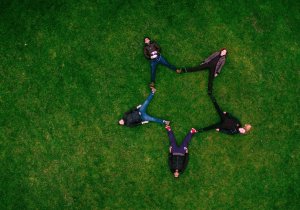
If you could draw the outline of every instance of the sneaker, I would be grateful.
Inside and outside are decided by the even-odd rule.
[[[167,131],[171,131],[171,127],[168,125],[165,126],[165,127]]]
[[[199,132],[194,128],[192,128],[190,132],[193,134]]]
[[[170,125],[170,121],[166,121],[166,119],[164,123],[168,126]]]

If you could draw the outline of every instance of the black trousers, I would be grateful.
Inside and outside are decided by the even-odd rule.
[[[213,124],[204,128],[198,130],[205,131],[207,131],[213,129],[219,128],[222,123],[225,119],[225,115],[220,107],[217,102],[214,96],[212,95],[210,95],[211,100],[221,120],[221,122]]]
[[[208,69],[209,71],[208,89],[208,93],[211,94],[212,94],[213,84],[214,77],[216,65],[215,62],[211,62],[207,63],[203,63],[198,66],[189,68],[185,68],[185,72],[191,72],[202,71]]]

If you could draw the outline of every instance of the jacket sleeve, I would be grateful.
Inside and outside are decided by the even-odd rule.
[[[220,73],[223,66],[224,66],[225,62],[225,56],[224,56],[221,58],[220,59],[217,64],[216,67],[215,72]]]
[[[153,42],[154,47],[155,47],[158,52],[159,54],[161,50],[161,49],[159,45],[155,42]]]
[[[150,55],[149,52],[146,45],[145,47],[144,45],[144,56],[148,59],[150,59]]]
[[[215,123],[217,124],[213,124],[209,126],[203,128],[195,129],[200,132],[208,131],[214,129],[219,128],[220,124],[221,123]]]
[[[189,159],[189,153],[186,153],[185,155],[184,164],[183,162],[182,172],[184,172],[187,166]]]
[[[140,122],[132,123],[126,126],[130,127],[136,127],[136,126],[144,124],[150,122],[148,121],[144,121]]]
[[[220,52],[216,52],[214,53],[207,58],[205,59],[204,63],[208,63],[209,62],[214,58],[219,55]]]
[[[124,116],[129,114],[134,111],[138,109],[138,107],[134,107],[132,108],[128,111],[124,113]]]
[[[143,123],[137,123],[128,125],[126,126],[130,127],[135,127],[142,124]]]
[[[220,132],[231,135],[235,134],[235,133],[231,131],[233,130],[231,130],[220,128],[219,131]]]
[[[240,127],[241,125],[241,123],[239,119],[234,116],[230,113],[226,113],[227,116],[235,121],[235,124],[239,124]]]

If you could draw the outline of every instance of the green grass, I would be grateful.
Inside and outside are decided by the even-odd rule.
[[[264,1],[163,1],[75,1],[68,0],[58,1],[13,1],[3,0],[0,9],[0,209],[285,209],[299,209],[300,192],[299,99],[299,38],[300,6],[297,1],[286,0]],[[124,112],[144,101],[149,92],[150,68],[142,53],[143,39],[147,35],[158,41],[162,48],[163,55],[172,63],[178,66],[195,66],[211,53],[223,47],[229,50],[227,61],[220,76],[214,82],[215,95],[222,108],[240,118],[242,122],[253,124],[253,131],[247,136],[229,136],[213,132],[202,133],[195,136],[189,146],[190,160],[187,170],[178,180],[174,180],[167,166],[168,140],[164,127],[154,123],[134,128],[119,127],[117,122]],[[171,120],[179,144],[191,127],[202,127],[215,122],[218,118],[206,93],[207,73],[199,73],[178,75],[161,66],[157,69],[157,93],[148,110],[150,114]]]

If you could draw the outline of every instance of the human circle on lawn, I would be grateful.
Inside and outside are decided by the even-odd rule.
[[[123,126],[132,127],[144,124],[151,122],[155,122],[164,125],[168,136],[170,145],[169,148],[169,167],[175,178],[178,178],[181,173],[183,173],[187,165],[189,157],[188,148],[189,143],[194,135],[201,132],[213,130],[231,135],[238,134],[245,134],[249,132],[251,128],[251,124],[245,124],[243,127],[239,120],[231,114],[222,110],[213,94],[213,84],[214,80],[221,72],[226,60],[227,53],[227,49],[223,48],[213,53],[201,62],[200,64],[193,67],[187,67],[179,68],[171,64],[165,59],[161,53],[161,49],[159,45],[148,37],[144,37],[144,55],[147,60],[149,60],[150,66],[151,79],[149,84],[150,92],[145,101],[141,104],[127,111],[119,121],[119,125]],[[191,128],[180,145],[177,145],[174,133],[170,125],[171,121],[148,115],[146,111],[156,92],[155,86],[156,70],[158,64],[163,65],[178,74],[209,71],[207,92],[216,111],[220,118],[218,122],[203,128]]]

